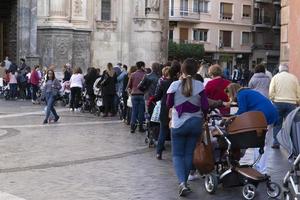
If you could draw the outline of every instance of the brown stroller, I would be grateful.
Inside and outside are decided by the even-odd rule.
[[[264,151],[265,141],[265,137],[267,130],[267,123],[263,113],[259,112],[248,112],[241,115],[224,120],[218,126],[217,124],[221,117],[218,115],[210,115],[210,121],[211,125],[214,130],[214,137],[217,137],[218,145],[218,149],[220,153],[219,157],[215,162],[215,169],[212,173],[205,175],[205,188],[208,193],[214,194],[219,184],[221,184],[225,187],[236,187],[243,186],[242,191],[243,197],[248,200],[254,199],[256,194],[256,189],[260,183],[265,182],[267,185],[267,193],[269,197],[274,198],[280,196],[281,190],[279,185],[271,181],[271,177],[267,175],[262,174],[253,168],[253,167],[260,159]],[[240,165],[239,161],[241,157],[240,149],[259,148],[260,157],[251,165]]]

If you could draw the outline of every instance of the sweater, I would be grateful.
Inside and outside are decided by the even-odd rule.
[[[255,73],[252,77],[249,82],[249,88],[253,89],[259,92],[266,97],[270,96],[269,95],[269,91],[270,81],[271,81],[269,77],[264,73]]]
[[[82,74],[73,74],[71,77],[70,81],[71,85],[70,86],[71,88],[76,87],[83,88],[84,78]]]
[[[300,97],[300,89],[298,80],[296,76],[292,74],[285,71],[282,71],[274,76],[271,81],[270,86],[269,92],[269,96],[272,101],[277,102],[288,103],[295,104],[299,103]]]
[[[245,88],[240,90],[237,94],[237,101],[239,109],[238,110],[236,114],[239,115],[246,112],[251,111],[259,111],[263,113],[267,121],[268,125],[272,124],[276,122],[279,116],[276,108],[269,99],[264,96],[260,93],[252,89]]]
[[[228,96],[225,92],[226,87],[230,84],[230,81],[227,80],[220,77],[211,80],[206,84],[205,88],[205,92],[208,98],[214,100],[221,100],[224,102],[228,102],[229,100]],[[221,114],[225,115],[230,113],[230,108],[221,107],[220,110]]]
[[[144,95],[144,93],[138,89],[138,86],[139,84],[143,79],[145,75],[145,73],[142,69],[138,70],[131,75],[129,80],[128,87],[128,88],[131,93],[131,95]]]

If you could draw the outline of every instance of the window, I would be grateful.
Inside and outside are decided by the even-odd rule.
[[[171,2],[170,3],[171,11],[170,9],[171,13],[170,13],[172,17],[173,15],[174,17],[174,0],[170,0]]]
[[[205,41],[206,43],[208,36],[207,38],[208,32],[208,30],[206,29],[194,29],[193,32],[193,37],[195,41]]]
[[[200,1],[199,7],[200,11],[200,12],[204,13],[208,13],[208,6],[209,2],[207,1]]]
[[[232,7],[233,9],[233,4],[227,3],[221,3],[220,12],[220,18],[224,20],[231,20],[233,15],[233,11],[232,13],[233,10]]]
[[[251,6],[249,5],[243,5],[243,17],[245,17],[250,18],[251,16]]]
[[[181,0],[180,3],[180,15],[183,16],[188,16],[188,2],[189,4],[188,0]]]
[[[200,12],[204,13],[208,13],[208,6],[209,2],[206,0],[194,0],[193,8],[193,12],[197,12],[198,13]]]
[[[251,35],[250,32],[242,32],[242,45],[249,45],[250,43],[250,39]]]
[[[220,48],[225,47],[231,47],[232,39],[232,32],[230,31],[220,31]]]
[[[101,5],[101,20],[106,21],[110,21],[111,19],[111,0],[102,0]]]
[[[169,40],[172,41],[173,41],[174,31],[173,30],[169,30]]]

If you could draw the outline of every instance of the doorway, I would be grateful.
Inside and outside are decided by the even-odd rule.
[[[188,40],[188,34],[189,36],[188,32],[188,28],[180,28],[180,43],[186,43]]]

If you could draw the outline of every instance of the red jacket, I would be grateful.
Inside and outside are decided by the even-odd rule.
[[[38,85],[39,84],[39,80],[40,80],[38,72],[36,70],[32,70],[30,77],[30,83],[34,85]]]
[[[205,87],[205,91],[207,95],[208,98],[215,100],[222,100],[223,102],[227,102],[229,101],[229,97],[228,96],[225,92],[226,87],[230,84],[230,81],[227,80],[220,77],[220,78],[213,79],[207,83],[207,84]],[[220,108],[221,115],[222,114],[230,114],[230,108],[227,108],[223,107],[225,108]]]

